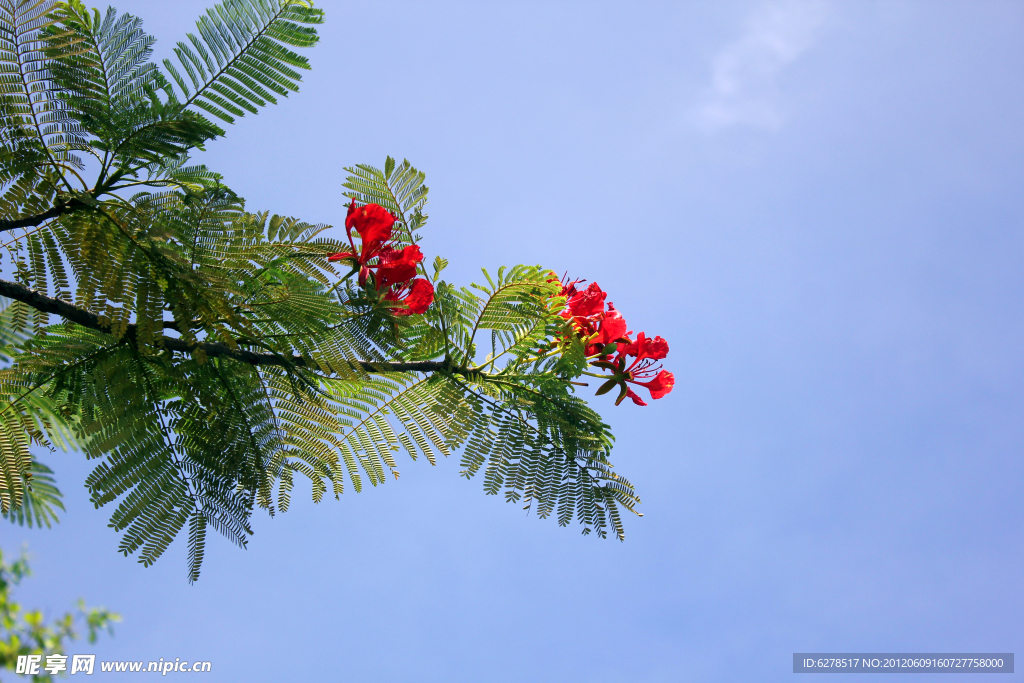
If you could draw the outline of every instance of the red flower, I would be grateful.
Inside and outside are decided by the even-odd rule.
[[[626,322],[619,312],[615,309],[613,303],[608,303],[608,311],[604,313],[597,330],[597,334],[589,342],[584,354],[590,356],[598,353],[607,345],[627,335],[627,326]]]
[[[434,286],[426,279],[420,278],[404,282],[399,286],[387,292],[384,297],[384,301],[403,302],[408,307],[393,310],[396,316],[404,316],[424,313],[432,303],[434,298]]]
[[[670,393],[674,386],[674,374],[662,369],[657,361],[665,358],[668,352],[668,343],[659,336],[649,340],[642,331],[635,342],[618,343],[618,354],[614,361],[599,359],[590,363],[594,366],[608,370],[613,373],[598,391],[598,395],[606,393],[616,386],[621,390],[616,402],[618,406],[627,396],[637,405],[647,405],[627,384],[633,384],[647,388],[650,392],[653,399],[659,399]],[[636,357],[627,367],[627,361],[630,356]]]
[[[618,344],[617,351],[620,356],[632,356],[636,357],[638,361],[648,358],[655,360],[663,359],[668,355],[669,348],[666,340],[658,336],[653,339],[647,338],[644,332],[640,332],[635,342],[622,343]]]
[[[597,283],[591,283],[585,290],[578,290],[576,286],[581,280],[563,282],[559,295],[566,298],[565,308],[558,314],[566,320],[571,320],[576,334],[587,343],[586,355],[594,355],[610,343],[617,340],[627,334],[625,321],[615,309],[613,304],[609,303],[607,313],[604,309],[607,293],[603,291]]]
[[[371,203],[357,208],[354,199],[349,207],[346,218],[346,229],[351,243],[351,229],[354,227],[363,241],[363,254],[367,252],[368,245],[374,245],[370,248],[378,248],[391,237],[391,230],[396,218],[382,206]]]
[[[567,298],[565,309],[561,316],[567,319],[571,318],[583,320],[589,320],[603,313],[605,299],[607,295],[596,282],[590,284],[584,291],[577,291],[575,285],[581,281],[577,280],[563,286],[561,295]]]
[[[357,206],[354,199],[348,208],[345,224],[352,251],[330,254],[327,261],[346,261],[359,270],[359,285],[365,287],[371,271],[375,271],[373,282],[376,290],[384,292],[383,301],[404,303],[404,307],[394,310],[395,315],[402,316],[424,313],[434,300],[434,287],[427,279],[415,279],[418,264],[425,258],[417,245],[410,245],[398,250],[389,243],[396,218],[382,207],[376,204]],[[357,250],[352,235],[353,227],[360,237],[361,247]]]
[[[670,371],[662,370],[649,382],[637,382],[633,380],[625,380],[627,381],[648,388],[651,394],[652,399],[659,399],[671,392],[674,385],[674,376]],[[627,387],[625,394],[637,405],[644,406],[648,405],[637,394]],[[622,401],[622,396],[616,401],[616,405]]]
[[[358,208],[353,200],[349,206],[345,222],[348,238],[353,250],[352,252],[342,252],[328,255],[328,261],[352,261],[354,266],[359,266],[359,284],[364,287],[371,267],[369,261],[380,254],[385,249],[384,244],[391,238],[391,230],[396,218],[378,204],[367,204]],[[357,251],[352,236],[353,226],[361,238],[361,249]]]
[[[600,396],[618,387],[620,392],[615,404],[619,404],[627,397],[640,406],[648,405],[628,385],[633,384],[647,388],[653,399],[659,399],[670,393],[674,386],[674,375],[664,369],[656,362],[668,356],[668,342],[659,336],[650,339],[641,331],[634,342],[630,340],[626,321],[610,301],[605,311],[606,293],[594,282],[583,290],[576,289],[581,280],[563,281],[559,295],[567,300],[565,306],[559,315],[572,323],[574,334],[586,343],[585,355],[591,358],[591,366],[611,371],[597,392]],[[551,273],[549,283],[559,282],[555,274]],[[618,354],[612,359],[611,353]]]
[[[383,248],[379,255],[376,277],[377,288],[382,290],[392,285],[405,282],[415,277],[417,264],[421,263],[424,257],[417,245],[410,245],[398,251],[389,247]]]
[[[649,340],[643,332],[639,332],[636,342],[628,344],[620,344],[618,359],[624,381],[645,387],[650,391],[652,399],[659,399],[671,392],[674,385],[674,374],[662,369],[655,361],[665,358],[668,352],[668,343],[659,336]],[[637,405],[646,405],[629,389],[627,394]],[[629,356],[635,356],[635,360],[626,368],[625,359]],[[644,382],[638,380],[650,378],[650,381]],[[620,395],[617,404],[623,399]]]

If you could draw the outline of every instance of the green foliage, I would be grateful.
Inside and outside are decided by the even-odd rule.
[[[0,455],[0,514],[14,522],[29,526],[48,526],[57,521],[56,509],[64,509],[50,469],[30,456],[29,447],[35,445],[53,450],[54,445],[68,451],[75,443],[73,435],[50,398],[11,377],[0,375]],[[27,307],[17,302],[12,304],[0,297],[0,361],[8,362],[31,337]]]
[[[162,68],[148,61],[153,43],[136,17],[87,9],[77,0],[65,3],[0,0],[0,66],[8,76],[0,84],[0,208],[12,219],[0,223],[13,282],[0,281],[11,301],[0,301],[0,508],[12,522],[49,525],[61,504],[50,471],[33,459],[30,447],[75,447],[97,462],[86,482],[94,505],[114,507],[109,525],[122,534],[119,550],[151,565],[188,526],[189,581],[198,579],[209,526],[244,548],[256,507],[273,514],[289,508],[297,474],[309,481],[314,502],[399,476],[397,453],[434,462],[460,449],[463,476],[482,476],[485,491],[567,524],[575,517],[587,532],[624,537],[620,509],[633,510],[639,501],[630,483],[612,471],[610,429],[574,392],[574,381],[586,368],[581,345],[558,314],[564,303],[551,272],[538,266],[503,268],[472,287],[456,287],[440,278],[447,261],[439,257],[433,263],[434,303],[425,314],[400,316],[375,290],[359,287],[325,257],[352,248],[320,225],[249,209],[214,171],[188,163],[189,152],[224,132],[208,117],[227,123],[295,90],[307,60],[292,50],[314,45],[322,12],[299,0],[228,0],[210,10]],[[343,187],[354,201],[380,204],[396,216],[393,238],[399,247],[419,243],[427,223],[425,175],[410,164],[387,157],[383,168],[352,166]],[[92,183],[82,180],[85,167],[75,154],[89,155],[98,169]]]
[[[5,216],[41,213],[52,205],[63,174],[82,168],[81,158],[74,153],[84,145],[77,123],[67,116],[62,101],[51,96],[48,63],[43,53],[42,30],[52,21],[48,14],[55,4],[51,1],[0,0],[0,101],[0,186],[4,190],[0,197],[0,213]]]
[[[304,0],[226,0],[208,11],[197,22],[198,36],[188,34],[189,44],[179,41],[174,49],[180,63],[177,68],[170,60],[164,60],[164,66],[182,92],[183,107],[191,104],[228,123],[248,112],[254,114],[267,103],[277,103],[274,95],[287,96],[288,92],[298,90],[299,74],[294,69],[309,69],[307,59],[288,48],[314,46],[319,38],[311,25],[323,22],[323,12]]]
[[[10,508],[1,514],[14,523],[30,527],[34,526],[51,528],[51,524],[59,521],[55,510],[59,508],[62,512],[65,508],[62,501],[62,495],[55,485],[54,473],[47,466],[37,461],[32,461],[29,466],[29,475],[26,479],[25,488],[20,506]]]
[[[25,610],[17,603],[12,600],[12,589],[31,574],[26,555],[10,563],[5,561],[0,549],[0,669],[15,670],[19,656],[33,655],[64,654],[69,641],[79,639],[78,624],[84,625],[88,633],[88,641],[94,644],[103,630],[113,635],[112,623],[120,620],[120,615],[101,608],[88,608],[80,600],[75,613],[69,612],[53,620],[51,625],[47,625],[42,610]],[[31,680],[38,683],[52,681],[54,677],[40,668],[40,673],[32,676]]]

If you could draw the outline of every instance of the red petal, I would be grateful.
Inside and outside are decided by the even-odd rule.
[[[405,298],[404,303],[409,307],[406,309],[401,309],[394,311],[395,315],[402,316],[424,313],[432,303],[434,298],[434,289],[432,284],[427,280],[421,278],[412,281],[409,293]],[[385,296],[385,300],[398,301],[397,294],[390,292]]]
[[[411,311],[416,314],[422,314],[427,310],[434,300],[434,287],[427,279],[417,279],[413,281],[411,291],[409,295],[406,299],[406,304],[409,305]]]
[[[363,261],[369,260],[384,242],[391,238],[391,229],[395,221],[394,217],[382,207],[376,204],[368,204],[358,208],[346,219],[346,226],[350,223],[356,230],[363,241],[362,256]]]
[[[396,250],[385,248],[380,252],[377,270],[377,285],[380,290],[398,283],[406,282],[416,276],[416,265],[424,259],[418,245],[410,245],[401,250]]]
[[[633,403],[640,406],[644,406],[648,405],[641,399],[641,397],[631,390],[627,390],[627,396],[632,399]]]
[[[400,263],[393,266],[382,266],[377,269],[377,273],[376,280],[378,289],[384,289],[394,285],[407,282],[416,276],[416,265]]]
[[[381,249],[379,255],[380,259],[378,263],[382,266],[389,266],[401,263],[416,265],[422,262],[424,257],[417,245],[410,245],[399,251],[389,247],[385,247]]]
[[[618,351],[619,355],[628,355],[635,356],[637,361],[647,358],[655,360],[663,359],[668,355],[669,348],[666,340],[658,336],[653,339],[647,338],[644,332],[640,332],[635,342],[630,344],[619,344]]]
[[[595,282],[590,284],[586,290],[572,294],[567,303],[567,307],[574,317],[581,317],[586,318],[600,314],[604,308],[604,301],[607,296]]]
[[[607,344],[620,338],[626,334],[627,328],[626,322],[619,312],[614,309],[614,304],[608,303],[608,310],[601,323],[599,330],[599,336],[594,342],[601,345]]]
[[[653,339],[647,338],[645,334],[642,332],[638,335],[636,344],[637,352],[633,355],[637,355],[638,360],[648,358],[655,360],[659,360],[666,357],[669,349],[666,340],[658,336]]]
[[[617,353],[623,357],[633,355],[631,356],[636,356],[638,351],[636,342],[630,342],[626,343],[619,343],[617,347]]]
[[[355,258],[356,254],[352,252],[340,252],[342,253],[329,254],[327,260],[330,262],[334,262],[339,261],[350,258]]]
[[[662,369],[654,379],[649,382],[634,382],[637,384],[645,387],[649,389],[653,399],[659,399],[671,392],[674,387],[674,375],[668,371]]]
[[[345,224],[347,229],[350,230],[354,225],[354,217],[357,207],[356,203],[353,198],[348,206]]]
[[[664,359],[667,355],[669,351],[668,342],[659,336],[657,336],[652,340],[648,341],[646,357],[656,360]]]

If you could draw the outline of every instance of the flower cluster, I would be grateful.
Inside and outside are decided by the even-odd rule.
[[[394,315],[403,316],[424,313],[434,300],[434,288],[428,279],[416,278],[418,264],[422,262],[423,255],[417,245],[410,245],[398,250],[390,243],[395,216],[377,204],[358,206],[353,199],[348,208],[345,224],[348,239],[353,251],[335,253],[328,256],[328,261],[345,263],[352,266],[353,273],[358,272],[359,286],[371,288],[378,293],[383,292],[384,301],[404,303],[405,307],[396,310]],[[358,233],[361,243],[360,247],[356,248],[352,235],[353,228]]]
[[[582,280],[564,281],[559,295],[567,300],[560,316],[571,322],[574,334],[584,342],[586,355],[591,366],[612,373],[594,375],[606,379],[597,392],[597,396],[606,393],[618,386],[620,390],[616,405],[628,397],[637,405],[648,405],[627,385],[632,384],[648,388],[653,399],[658,399],[671,392],[674,385],[674,375],[663,369],[659,361],[666,357],[669,349],[666,341],[659,336],[650,339],[641,331],[634,341],[624,319],[611,302],[605,303],[607,295],[595,282],[583,289],[577,287]]]

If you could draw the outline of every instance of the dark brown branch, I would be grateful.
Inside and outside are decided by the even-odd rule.
[[[40,214],[23,218],[11,220],[0,220],[0,232],[15,230],[20,228],[33,227],[39,225],[47,220],[88,207],[89,205],[77,199],[72,199],[66,202],[61,203]]]
[[[54,314],[83,327],[110,334],[110,325],[102,323],[97,315],[61,300],[53,298],[19,284],[0,279],[0,295],[21,302],[44,313]],[[200,349],[209,357],[224,357],[257,366],[304,367],[310,366],[302,356],[259,353],[239,348],[233,348],[221,342],[205,342],[191,343],[183,339],[161,335],[160,342],[165,349],[182,353],[192,353]],[[446,361],[388,362],[352,361],[367,373],[400,372],[440,372],[460,374],[470,374],[469,368]],[[137,325],[129,324],[122,338],[134,341],[137,333]]]

